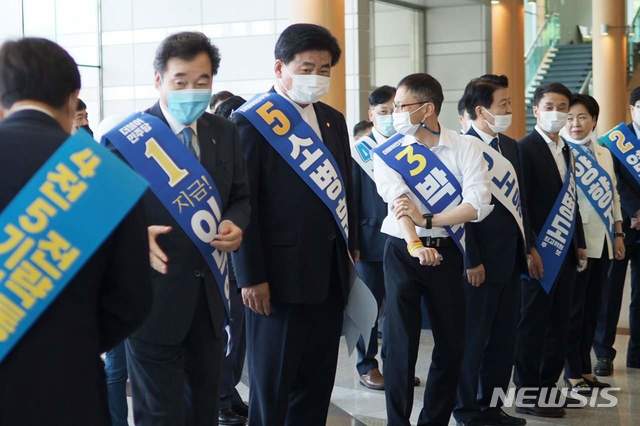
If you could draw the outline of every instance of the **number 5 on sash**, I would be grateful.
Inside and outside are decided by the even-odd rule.
[[[275,121],[279,122],[277,125],[272,127],[273,132],[278,136],[282,136],[289,132],[291,125],[289,120],[282,111],[276,109],[272,109],[273,103],[268,101],[256,109],[256,113],[268,124],[271,125]]]
[[[173,188],[189,174],[187,170],[179,168],[167,153],[162,148],[153,137],[147,140],[145,146],[145,156],[154,160],[167,175],[169,178],[169,186]]]

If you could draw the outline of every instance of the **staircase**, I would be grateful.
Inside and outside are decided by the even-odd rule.
[[[538,74],[529,88],[526,94],[525,101],[527,109],[527,114],[526,121],[527,131],[531,131],[535,125],[536,121],[531,108],[532,98],[536,88],[542,84],[557,82],[564,84],[571,92],[576,93],[581,91],[591,72],[592,68],[592,48],[591,44],[585,43],[583,44],[574,44],[560,45],[547,55],[547,60],[548,64],[541,66]]]

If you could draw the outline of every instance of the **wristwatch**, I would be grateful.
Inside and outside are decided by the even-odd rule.
[[[626,234],[623,232],[615,232],[614,235],[615,237],[619,237],[624,238],[626,237]]]
[[[425,220],[425,229],[432,229],[432,224],[433,214],[429,213],[423,214],[423,216]]]

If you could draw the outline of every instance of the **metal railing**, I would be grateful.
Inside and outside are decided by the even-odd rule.
[[[544,24],[538,33],[535,40],[525,55],[525,81],[527,89],[531,85],[549,49],[557,45],[560,38],[560,21],[558,13],[554,13],[546,17]]]
[[[591,69],[585,78],[585,79],[579,91],[580,94],[591,94],[592,91],[591,87],[592,79],[592,71]]]

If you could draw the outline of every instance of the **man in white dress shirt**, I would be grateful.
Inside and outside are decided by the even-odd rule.
[[[413,403],[413,383],[420,336],[420,300],[424,293],[435,342],[419,424],[447,425],[454,403],[458,378],[463,355],[465,318],[463,268],[463,256],[456,244],[443,227],[481,220],[491,211],[488,173],[480,151],[469,139],[453,130],[441,128],[438,119],[443,100],[442,87],[432,76],[420,73],[409,75],[400,81],[395,98],[394,127],[400,133],[405,135],[401,142],[402,146],[425,146],[439,159],[461,186],[461,204],[449,206],[444,212],[430,211],[421,203],[400,174],[389,166],[377,153],[374,157],[374,175],[379,194],[390,207],[381,230],[389,236],[384,255],[385,288],[387,296],[384,327],[387,349],[385,364],[385,384],[388,424],[392,426],[408,426]]]

